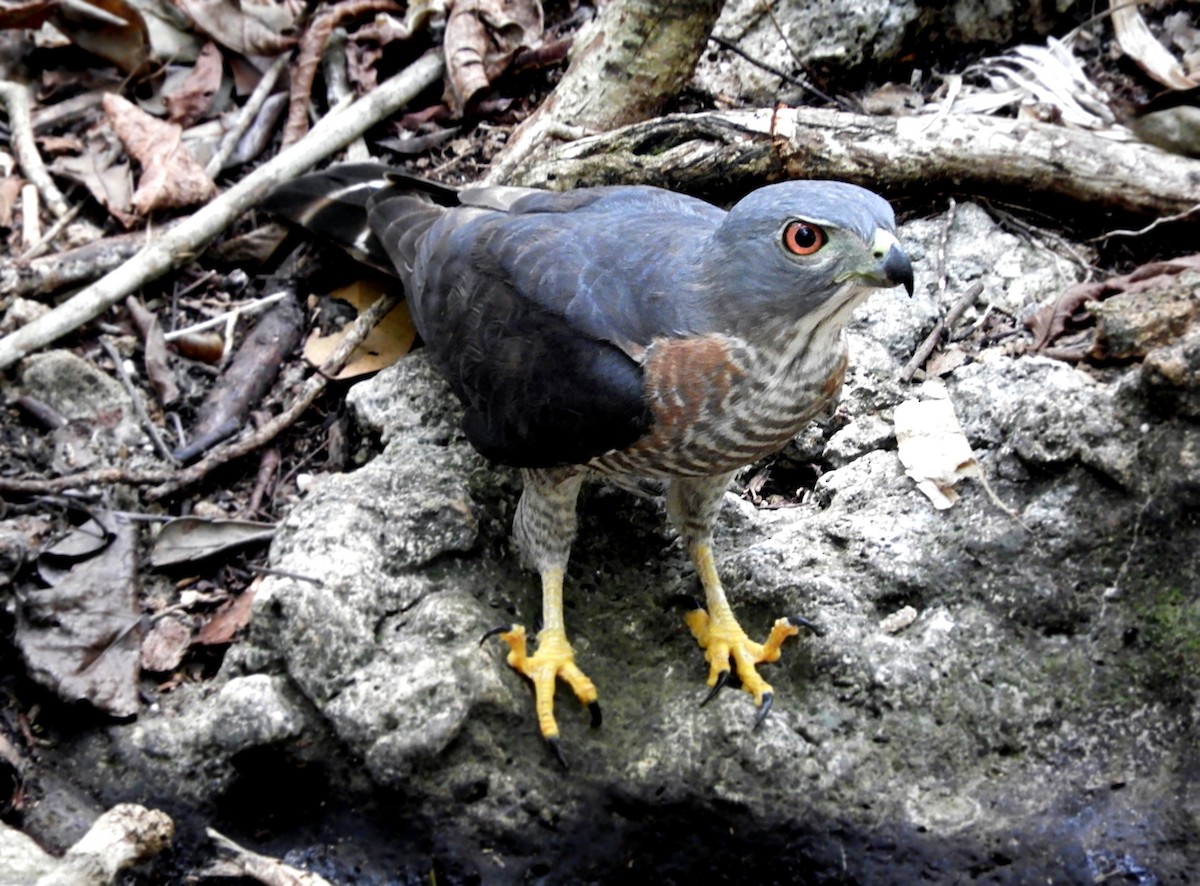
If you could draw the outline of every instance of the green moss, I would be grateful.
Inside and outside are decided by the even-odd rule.
[[[1151,690],[1169,700],[1179,700],[1200,690],[1200,598],[1177,588],[1166,589],[1135,605],[1137,633],[1135,647],[1139,655],[1139,674]]]

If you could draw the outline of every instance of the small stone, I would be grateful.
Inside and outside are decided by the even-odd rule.
[[[879,626],[882,631],[889,634],[896,634],[913,624],[918,616],[918,611],[911,605],[907,605],[887,616],[881,621]]]

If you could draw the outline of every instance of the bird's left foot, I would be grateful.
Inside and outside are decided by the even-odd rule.
[[[757,672],[757,664],[776,662],[780,658],[782,645],[786,639],[799,633],[801,627],[816,629],[808,620],[800,618],[780,618],[776,620],[766,641],[761,644],[751,640],[731,613],[714,617],[698,605],[685,614],[684,620],[698,643],[705,651],[705,658],[710,667],[707,685],[712,688],[700,704],[708,704],[728,682],[732,673],[736,673],[744,690],[752,695],[759,710],[755,723],[756,728],[764,721],[771,708],[773,700],[773,689]]]

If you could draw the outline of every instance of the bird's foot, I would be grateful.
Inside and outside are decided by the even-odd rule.
[[[778,618],[766,641],[760,644],[750,639],[730,612],[714,616],[698,605],[683,616],[685,621],[698,643],[705,651],[705,658],[710,667],[707,685],[711,688],[701,704],[710,702],[730,680],[731,673],[735,673],[745,691],[752,695],[759,710],[755,723],[756,728],[764,721],[771,708],[773,697],[772,687],[757,672],[757,664],[776,662],[780,658],[782,645],[786,639],[799,633],[801,627],[815,629],[811,622],[801,618]]]
[[[559,742],[559,730],[554,714],[554,697],[557,679],[561,678],[572,690],[581,703],[588,707],[591,714],[593,728],[601,724],[601,713],[594,684],[575,663],[573,651],[562,628],[546,628],[537,633],[537,651],[532,655],[528,653],[525,627],[518,625],[488,631],[484,638],[497,635],[511,648],[507,656],[508,664],[531,681],[535,695],[535,708],[541,734],[561,764],[567,766]]]

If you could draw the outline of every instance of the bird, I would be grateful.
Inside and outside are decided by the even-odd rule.
[[[565,766],[554,702],[560,679],[601,724],[597,688],[577,662],[563,620],[564,579],[577,526],[576,501],[584,480],[599,477],[630,485],[649,479],[664,484],[666,512],[694,566],[704,595],[682,616],[708,662],[708,701],[735,677],[757,706],[756,727],[770,711],[775,693],[757,666],[779,660],[784,642],[812,623],[797,617],[779,617],[762,643],[750,639],[734,614],[718,573],[712,535],[723,498],[738,470],[778,450],[836,402],[848,364],[844,329],[854,309],[877,289],[902,286],[913,295],[913,265],[898,239],[894,211],[884,197],[854,184],[819,180],[788,180],[757,187],[726,210],[699,198],[647,185],[608,185],[559,191],[481,184],[456,190],[417,179],[379,163],[345,163],[286,182],[268,197],[264,208],[342,246],[360,261],[398,276],[428,357],[462,403],[464,436],[483,457],[519,469],[524,481],[511,532],[524,562],[540,575],[543,619],[533,648],[521,623],[489,630],[508,646],[507,663],[532,683],[539,733]]]

